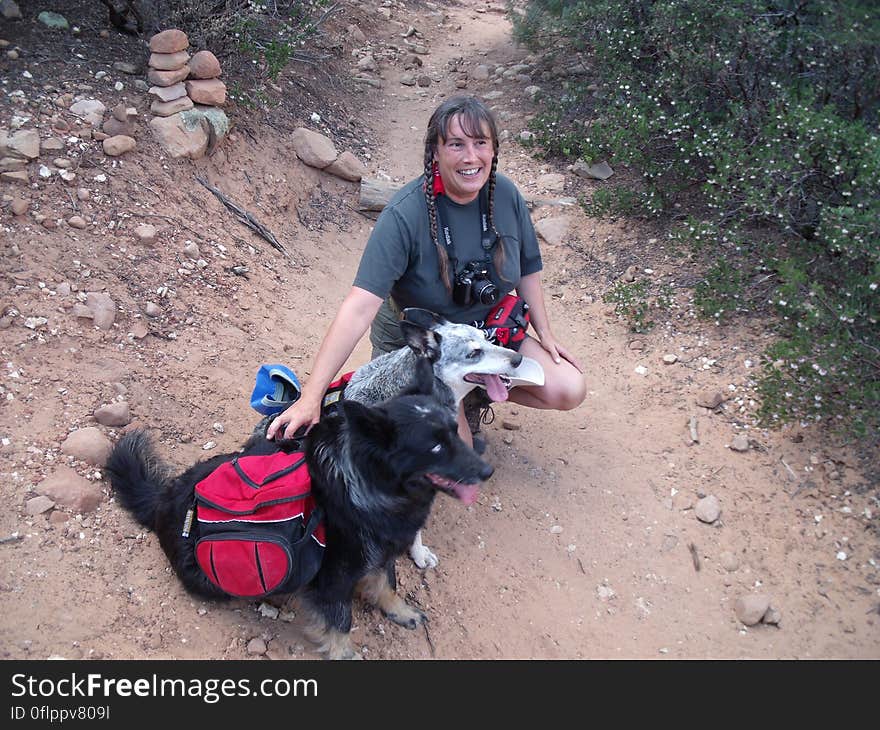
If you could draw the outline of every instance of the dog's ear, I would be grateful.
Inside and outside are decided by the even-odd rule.
[[[342,414],[350,428],[358,435],[384,448],[390,445],[394,432],[393,424],[382,409],[374,407],[369,407],[355,401],[342,399],[339,404]]]
[[[446,319],[439,315],[426,309],[414,307],[409,307],[402,310],[401,320],[419,326],[424,329],[433,329],[446,323]]]
[[[411,381],[400,393],[406,395],[421,395],[430,396],[434,394],[435,379],[432,365],[427,359],[419,358],[416,362],[414,374]]]
[[[406,320],[400,320],[400,326],[407,344],[418,357],[427,359],[431,364],[439,359],[441,352],[441,336],[432,330]]]

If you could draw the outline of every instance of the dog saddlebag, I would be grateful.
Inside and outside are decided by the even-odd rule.
[[[243,456],[222,464],[196,486],[195,494],[199,536],[195,550],[196,561],[210,581],[232,597],[259,598],[274,593],[292,592],[311,581],[319,569],[325,545],[321,511],[311,496],[311,482],[303,453],[278,453],[268,455]]]

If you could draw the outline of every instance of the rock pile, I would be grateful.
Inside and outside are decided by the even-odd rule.
[[[149,43],[150,51],[148,79],[152,85],[148,92],[156,97],[150,108],[154,116],[149,125],[158,141],[172,157],[200,158],[205,154],[211,141],[221,138],[228,132],[229,123],[225,114],[218,108],[226,102],[226,86],[219,78],[221,71],[218,59],[210,51],[202,50],[189,57],[189,39],[182,30],[168,29],[153,35]]]
[[[149,60],[148,80],[152,85],[148,92],[158,98],[151,104],[151,112],[158,116],[167,117],[193,107],[193,101],[187,94],[187,89],[183,82],[189,76],[190,68],[188,64],[190,57],[188,51],[189,43],[187,35],[180,30],[170,29],[156,34],[150,40],[149,45],[151,52]]]

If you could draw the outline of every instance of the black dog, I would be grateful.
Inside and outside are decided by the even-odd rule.
[[[315,499],[324,512],[327,544],[319,571],[301,595],[316,617],[310,632],[332,659],[357,657],[350,642],[351,604],[357,589],[393,621],[411,629],[427,620],[422,612],[411,607],[396,594],[395,558],[404,554],[427,519],[435,495],[439,490],[470,504],[476,499],[478,483],[491,477],[493,469],[459,439],[454,415],[432,397],[434,377],[430,362],[422,360],[417,364],[415,381],[402,394],[372,408],[344,399],[336,412],[317,423],[305,439],[305,453]],[[286,446],[254,435],[239,452],[219,455],[195,465],[175,478],[157,457],[145,432],[134,432],[123,437],[112,452],[106,467],[118,499],[142,524],[155,530],[169,561],[187,589],[205,597],[222,597],[226,595],[205,576],[194,557],[199,523],[194,523],[189,538],[180,536],[187,510],[193,505],[194,486],[222,463],[243,456],[275,453]]]

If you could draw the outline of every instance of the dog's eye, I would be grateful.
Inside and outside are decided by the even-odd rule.
[[[435,454],[440,453],[443,449],[443,445],[439,443],[437,443],[431,448],[431,452]]]
[[[471,350],[467,355],[466,358],[469,359],[474,359],[478,358],[482,355],[482,351],[479,348]]]

